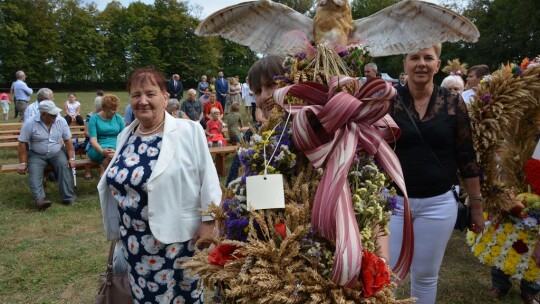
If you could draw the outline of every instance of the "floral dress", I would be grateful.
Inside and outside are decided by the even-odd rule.
[[[120,225],[121,239],[124,246],[124,254],[129,266],[129,276],[132,294],[135,304],[140,303],[203,303],[202,291],[197,288],[197,277],[190,277],[181,266],[194,254],[194,247],[191,241],[180,243],[164,244],[153,237],[149,224],[148,217],[148,196],[145,185],[151,174],[159,156],[162,139],[162,134],[145,137],[140,137],[132,134],[122,149],[118,158],[107,174],[107,183],[113,195],[117,201],[121,220]]]

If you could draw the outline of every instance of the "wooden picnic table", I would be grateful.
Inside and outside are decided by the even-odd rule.
[[[229,145],[231,146],[219,147],[213,147],[209,149],[211,154],[214,155],[214,159],[216,168],[216,170],[219,176],[224,176],[226,175],[225,164],[226,156],[229,154],[236,152],[238,146],[237,146]]]

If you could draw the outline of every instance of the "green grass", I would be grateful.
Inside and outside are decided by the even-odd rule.
[[[94,178],[88,181],[84,180],[82,171],[78,171],[77,203],[71,207],[57,204],[60,200],[57,184],[49,182],[46,189],[47,197],[54,203],[46,212],[36,212],[33,208],[33,200],[28,187],[27,176],[20,176],[14,173],[0,173],[0,270],[0,303],[93,303],[98,285],[97,276],[104,271],[109,245],[104,236],[101,214],[96,188],[99,171],[93,170]],[[490,288],[489,268],[479,263],[473,256],[465,242],[465,233],[455,232],[448,247],[440,274],[437,303],[443,304],[470,303],[490,303],[484,296],[484,292]],[[92,109],[95,92],[84,93],[76,93],[83,106],[82,113],[87,113]],[[0,164],[17,163],[17,152],[13,150],[0,150]],[[514,287],[503,303],[520,303],[518,282],[514,282]],[[399,297],[407,297],[409,280],[405,280],[397,293]],[[128,101],[126,92],[116,92],[122,103],[120,112],[122,113]],[[59,107],[65,99],[68,93],[55,93],[55,99]],[[12,123],[13,110],[9,115]]]

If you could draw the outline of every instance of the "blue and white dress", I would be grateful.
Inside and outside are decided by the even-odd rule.
[[[202,290],[197,289],[198,278],[189,276],[182,266],[194,253],[194,244],[190,241],[180,243],[164,244],[153,237],[149,224],[148,217],[148,198],[145,185],[153,170],[160,152],[162,139],[162,133],[146,137],[136,136],[133,132],[127,142],[121,150],[118,158],[107,173],[107,183],[118,203],[121,221],[120,225],[121,239],[124,246],[124,254],[129,266],[129,276],[132,294],[135,304],[152,303],[203,303],[203,297]]]

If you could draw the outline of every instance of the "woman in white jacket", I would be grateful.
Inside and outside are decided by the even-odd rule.
[[[212,217],[201,216],[201,209],[206,209],[210,203],[220,204],[221,194],[218,176],[206,143],[204,132],[200,125],[189,120],[175,119],[165,111],[168,98],[163,75],[152,69],[138,69],[132,75],[128,83],[131,104],[136,120],[118,136],[116,152],[98,185],[105,230],[108,240],[121,239],[128,264],[133,299],[141,303],[159,303],[163,302],[194,303],[202,300],[202,290],[197,289],[197,280],[185,273],[182,265],[194,254],[194,244],[198,239],[211,235],[214,228]]]

